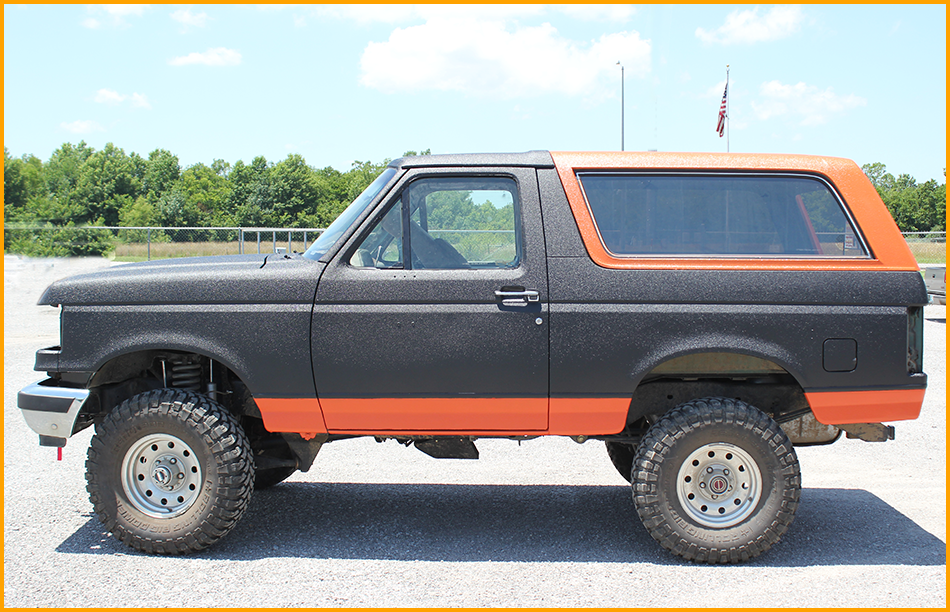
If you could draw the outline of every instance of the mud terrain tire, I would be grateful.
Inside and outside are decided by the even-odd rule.
[[[733,563],[757,556],[778,542],[793,520],[800,494],[800,470],[796,454],[786,434],[770,417],[744,402],[727,398],[706,398],[688,402],[673,409],[652,426],[635,453],[633,473],[633,498],[638,513],[646,529],[661,545],[685,559],[711,563]]]
[[[205,396],[174,389],[160,389],[135,396],[121,403],[98,425],[87,455],[87,490],[95,512],[108,530],[118,539],[134,548],[145,552],[173,554],[197,551],[207,548],[229,532],[247,509],[254,482],[254,466],[248,441],[241,427],[222,406]]]

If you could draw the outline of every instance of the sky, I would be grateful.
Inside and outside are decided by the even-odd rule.
[[[893,174],[946,182],[946,5],[98,5],[30,5],[4,5],[4,144],[13,156],[32,154],[44,160],[65,142],[88,144],[100,150],[107,142],[143,156],[160,147],[177,155],[182,167],[222,159],[232,164],[262,155],[271,163],[299,153],[312,167],[348,170],[355,161],[378,163],[411,150],[449,153],[547,150],[642,150],[795,153],[847,157],[861,164],[880,162]],[[726,137],[715,130],[728,75],[729,118]]]

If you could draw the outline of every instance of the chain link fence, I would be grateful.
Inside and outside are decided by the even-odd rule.
[[[946,264],[946,232],[904,232],[903,235],[907,243],[919,264]]]
[[[4,229],[4,248],[7,253],[38,257],[89,256],[107,255],[118,261],[135,261],[196,256],[304,251],[324,230],[319,228],[161,227],[109,227],[35,226],[7,224]],[[444,230],[445,238],[454,239],[465,246],[465,256],[470,261],[506,259],[514,248],[514,233],[510,231],[486,232],[471,232],[464,237],[461,232]],[[904,232],[904,237],[919,264],[946,264],[946,232]]]

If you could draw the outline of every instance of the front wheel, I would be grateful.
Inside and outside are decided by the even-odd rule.
[[[666,548],[685,559],[715,563],[737,562],[757,556],[778,542],[793,520],[800,494],[800,468],[793,447],[785,433],[770,417],[744,402],[727,398],[707,398],[682,404],[665,415],[650,429],[638,448],[633,467],[633,495],[638,514],[650,534]]]
[[[87,455],[87,489],[96,514],[114,536],[134,548],[151,553],[180,553],[203,550],[229,532],[246,510],[253,488],[254,470],[249,443],[241,427],[222,406],[205,396],[174,389],[161,389],[135,396],[121,403],[98,425]]]

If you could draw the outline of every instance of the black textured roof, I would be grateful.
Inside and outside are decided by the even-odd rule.
[[[455,166],[469,167],[482,166],[513,166],[536,167],[554,167],[553,160],[548,151],[529,151],[521,153],[479,153],[457,154],[442,154],[406,157],[393,160],[389,165],[396,167],[409,168]]]

